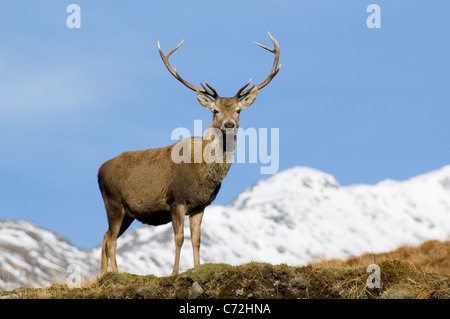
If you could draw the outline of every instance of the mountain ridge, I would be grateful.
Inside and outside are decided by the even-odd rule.
[[[450,240],[450,164],[439,169],[401,181],[385,180],[374,185],[360,184],[341,186],[332,175],[308,167],[296,166],[280,172],[256,183],[242,192],[227,206],[209,206],[205,212],[202,230],[201,262],[224,262],[237,265],[248,261],[257,261],[300,266],[326,258],[343,258],[368,252],[378,253],[394,249],[404,244],[418,245],[427,240]],[[75,247],[62,237],[29,222],[0,219],[0,290],[17,286],[40,286],[66,279],[71,273],[68,265],[76,265],[78,270],[87,277],[98,274],[100,259],[100,247],[88,250]],[[174,256],[173,232],[171,224],[156,227],[142,226],[128,231],[118,240],[117,255],[119,270],[137,274],[170,275]],[[188,221],[185,222],[185,242],[181,255],[181,271],[191,268],[193,264]]]

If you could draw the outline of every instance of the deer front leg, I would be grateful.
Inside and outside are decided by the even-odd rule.
[[[174,268],[173,269],[172,276],[178,275],[179,271],[179,265],[181,248],[183,244],[184,240],[184,221],[186,213],[186,207],[183,205],[173,205],[171,208],[171,217],[173,229],[174,230],[175,246],[176,247],[175,254]]]
[[[202,212],[192,215],[190,215],[189,221],[190,227],[191,237],[193,249],[194,263],[194,267],[198,266],[200,263],[199,251],[201,239],[201,225],[203,214],[203,210]]]

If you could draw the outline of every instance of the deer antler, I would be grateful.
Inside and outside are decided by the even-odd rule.
[[[217,92],[205,81],[206,86],[210,89],[211,89],[211,91],[207,89],[201,84],[202,88],[199,88],[191,84],[185,80],[180,76],[176,70],[171,67],[168,60],[171,54],[177,50],[181,45],[184,41],[183,39],[177,46],[166,55],[164,55],[160,47],[159,40],[158,42],[158,46],[159,52],[163,61],[165,65],[169,71],[173,76],[187,87],[192,90],[206,94],[216,99],[218,96]]]
[[[279,71],[281,67],[281,63],[279,66],[278,63],[280,54],[279,46],[276,40],[272,37],[270,33],[268,31],[268,34],[272,41],[274,45],[274,49],[269,48],[256,42],[254,42],[254,43],[267,50],[275,54],[275,57],[273,65],[271,72],[265,81],[256,86],[255,85],[252,87],[244,91],[245,88],[250,84],[251,80],[239,90],[235,97],[239,98],[239,99],[247,95],[254,89],[259,90],[266,86],[273,78]],[[278,64],[278,68],[277,67]]]

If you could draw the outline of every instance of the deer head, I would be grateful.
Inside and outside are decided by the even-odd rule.
[[[205,81],[206,88],[202,83],[200,88],[191,84],[182,78],[175,69],[171,67],[168,60],[171,54],[177,50],[185,40],[182,41],[172,50],[166,55],[164,55],[158,41],[158,47],[161,57],[170,73],[178,80],[190,89],[197,92],[197,99],[202,106],[209,109],[213,112],[213,118],[209,127],[220,129],[223,133],[228,132],[236,132],[239,126],[239,115],[241,110],[251,105],[256,99],[259,90],[266,86],[280,70],[281,65],[278,64],[280,54],[278,42],[268,33],[274,45],[274,50],[265,46],[255,42],[254,43],[267,50],[275,54],[274,62],[270,74],[263,82],[258,85],[253,85],[250,89],[245,89],[251,84],[251,80],[239,89],[235,96],[231,97],[220,97],[215,89]]]

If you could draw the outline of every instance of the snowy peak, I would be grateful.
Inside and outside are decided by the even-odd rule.
[[[362,184],[358,184],[347,186],[340,186],[336,179],[330,174],[311,168],[298,166],[284,170],[268,178],[257,183],[244,191],[235,198],[228,206],[238,209],[243,209],[260,208],[269,205],[273,205],[277,202],[284,201],[295,198],[309,199],[314,198],[318,201],[325,196],[327,198],[336,192],[352,194],[353,193],[367,192],[372,193],[376,190],[380,190],[397,192],[402,189],[402,195],[415,194],[420,191],[422,194],[418,197],[423,197],[427,196],[431,201],[435,201],[437,195],[441,201],[447,202],[450,190],[450,164],[439,169],[413,177],[404,181],[397,181],[389,179],[384,180],[374,185]]]
[[[332,175],[322,172],[318,170],[306,167],[297,166],[285,170],[257,183],[237,196],[236,198],[229,206],[239,209],[245,209],[261,207],[273,205],[281,200],[285,201],[291,198],[319,196],[328,190],[336,190],[341,186]]]
[[[249,217],[255,228],[267,229],[266,233],[272,236],[261,236],[266,248],[273,246],[273,249],[266,249],[265,254],[270,261],[285,260],[292,262],[306,259],[310,261],[316,256],[327,258],[343,258],[368,252],[380,252],[390,250],[404,244],[417,245],[428,239],[446,240],[450,238],[450,165],[440,169],[403,181],[386,180],[374,185],[363,185],[340,186],[333,176],[314,169],[303,167],[295,167],[281,172],[265,180],[259,182],[239,195],[228,207],[229,215],[233,215],[232,209],[237,210],[233,218],[236,224],[242,224],[244,215]],[[246,237],[259,236],[252,228]]]
[[[450,164],[440,169],[436,170],[423,174],[419,175],[408,180],[409,181],[417,185],[421,184],[424,186],[434,186],[435,190],[439,189],[445,191],[450,191]]]
[[[61,281],[67,277],[66,271],[69,264],[78,264],[83,272],[88,272],[93,266],[90,256],[90,251],[86,251],[80,250],[72,245],[64,238],[50,231],[46,230],[31,222],[0,219],[0,291],[13,288],[22,285],[27,287],[47,285],[53,282]]]

